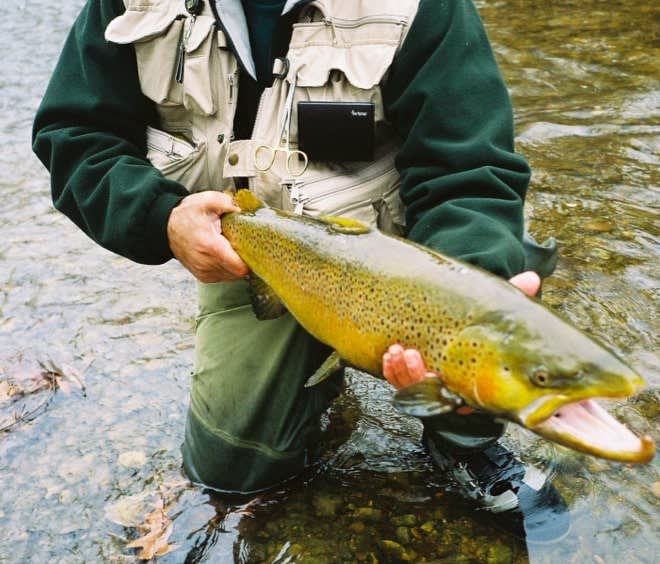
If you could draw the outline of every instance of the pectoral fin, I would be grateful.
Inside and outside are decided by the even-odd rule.
[[[284,305],[271,287],[260,278],[253,273],[251,273],[248,278],[251,303],[256,316],[260,320],[274,319],[284,314],[287,310]]]
[[[307,381],[304,386],[307,387],[311,387],[320,383],[344,367],[344,362],[335,350],[323,363]]]
[[[430,417],[450,412],[464,404],[463,400],[457,395],[448,390],[443,384],[441,379],[436,377],[429,377],[420,382],[401,389],[396,392],[393,401],[394,406],[400,411],[405,414],[421,418]]]

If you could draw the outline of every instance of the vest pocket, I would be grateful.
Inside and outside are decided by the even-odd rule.
[[[216,113],[217,105],[211,84],[218,83],[218,49],[213,49],[216,35],[215,21],[213,15],[200,15],[193,19],[186,15],[184,2],[170,2],[163,4],[152,4],[129,0],[126,12],[110,22],[105,31],[106,40],[119,44],[132,44],[135,50],[139,79],[142,92],[157,104],[167,107],[181,105],[194,113],[207,116]]]
[[[394,150],[390,150],[371,163],[347,166],[338,164],[330,165],[317,175],[305,177],[286,187],[282,207],[294,212],[312,216],[329,215],[341,215],[359,220],[389,232],[402,233],[404,225],[404,207],[398,195],[400,178],[394,164]]]
[[[184,60],[183,81],[183,103],[186,108],[197,114],[208,116],[216,113],[216,102],[214,98],[212,84],[218,85],[222,83],[219,72],[218,48],[213,49],[216,27],[213,17],[198,16],[193,24],[187,42]]]
[[[178,47],[184,32],[185,11],[180,14],[172,10],[158,9],[157,5],[153,5],[128,2],[127,11],[110,22],[105,31],[106,40],[119,44],[133,44],[135,50],[139,77],[142,92],[156,103],[163,105],[177,105],[182,103],[183,91],[182,86],[174,80],[177,59]]]
[[[208,188],[210,184],[206,162],[206,144],[192,142],[182,136],[176,135],[148,126],[146,131],[147,149],[147,159],[168,178],[181,183],[190,191],[192,186],[198,189]]]

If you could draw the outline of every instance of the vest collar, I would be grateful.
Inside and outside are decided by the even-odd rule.
[[[256,80],[256,69],[250,45],[248,28],[241,0],[212,0],[211,4],[216,17],[234,49],[236,55],[239,61],[245,70],[252,78]],[[299,5],[309,2],[311,0],[287,0],[283,8],[282,14],[286,14]]]

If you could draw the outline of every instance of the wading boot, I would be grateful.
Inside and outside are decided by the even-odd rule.
[[[548,476],[535,467],[524,464],[499,442],[495,442],[486,448],[456,457],[439,448],[430,433],[424,432],[423,442],[434,463],[451,480],[451,489],[456,489],[462,495],[471,500],[481,509],[495,514],[497,525],[517,536],[523,536],[529,543],[552,543],[565,537],[570,528],[570,516],[565,501],[550,482]]]

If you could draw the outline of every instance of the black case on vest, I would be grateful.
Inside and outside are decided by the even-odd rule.
[[[375,127],[374,104],[370,102],[342,102],[300,101],[297,106],[299,149],[306,153],[310,160],[345,161],[368,161],[374,159],[374,143]]]

